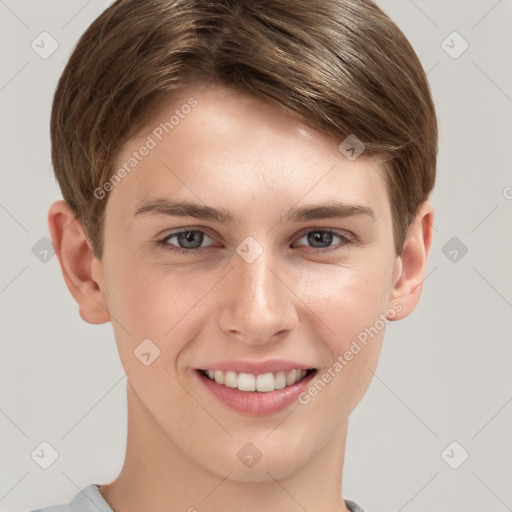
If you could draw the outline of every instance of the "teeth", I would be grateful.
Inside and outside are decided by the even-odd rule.
[[[289,386],[293,385],[296,382],[300,379],[300,371],[296,370],[292,370],[286,377],[286,385]]]
[[[267,373],[265,374],[261,374],[256,377],[256,390],[260,392],[269,392],[274,390],[274,377],[272,373]]]
[[[210,379],[218,383],[233,388],[237,388],[242,391],[253,392],[253,391],[264,392],[269,392],[287,387],[292,385],[304,378],[307,372],[306,370],[293,370],[287,373],[280,371],[275,373],[268,373],[257,375],[242,372],[238,374],[234,371],[206,370],[205,372]]]
[[[246,391],[255,391],[256,387],[255,386],[256,382],[255,376],[251,374],[245,373],[240,373],[238,376],[238,382],[237,386],[239,390]]]
[[[278,372],[275,378],[274,384],[274,388],[277,389],[281,389],[285,387],[286,387],[286,375],[283,371],[279,371],[281,372]]]
[[[231,371],[227,371],[225,374],[224,379],[224,384],[229,387],[234,388],[236,388],[238,384],[238,378],[236,372]]]

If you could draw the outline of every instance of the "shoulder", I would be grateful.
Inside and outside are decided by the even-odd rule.
[[[100,493],[97,484],[91,484],[78,492],[68,504],[54,505],[29,511],[30,512],[113,512]]]

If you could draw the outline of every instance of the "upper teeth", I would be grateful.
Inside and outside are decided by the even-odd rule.
[[[283,388],[294,384],[303,378],[307,372],[306,370],[291,370],[287,375],[284,371],[280,371],[275,374],[271,373],[256,375],[248,373],[238,373],[234,371],[206,370],[207,375],[210,379],[215,380],[218,384],[222,384],[232,388],[237,388],[243,391],[253,391],[268,392]]]

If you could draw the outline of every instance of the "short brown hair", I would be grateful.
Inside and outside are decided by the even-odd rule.
[[[106,199],[95,198],[94,190],[103,185],[113,173],[116,158],[121,148],[143,125],[156,102],[168,98],[192,83],[214,83],[256,96],[296,116],[313,127],[343,139],[353,133],[365,146],[365,155],[384,153],[393,218],[394,241],[397,254],[401,253],[407,229],[422,202],[427,199],[435,183],[437,147],[437,122],[427,78],[414,50],[400,29],[371,0],[118,0],[103,12],[89,27],[77,43],[58,83],[54,98],[51,117],[52,160],[55,174],[65,199],[82,225],[98,259],[102,256],[104,215]]]

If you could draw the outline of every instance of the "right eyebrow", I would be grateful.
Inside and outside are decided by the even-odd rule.
[[[135,211],[134,216],[147,214],[150,213],[173,216],[177,216],[192,217],[205,220],[214,221],[227,224],[232,224],[236,221],[234,215],[230,211],[223,208],[216,208],[183,201],[173,202],[163,198],[156,198],[145,203]],[[240,219],[236,219],[237,223]]]

